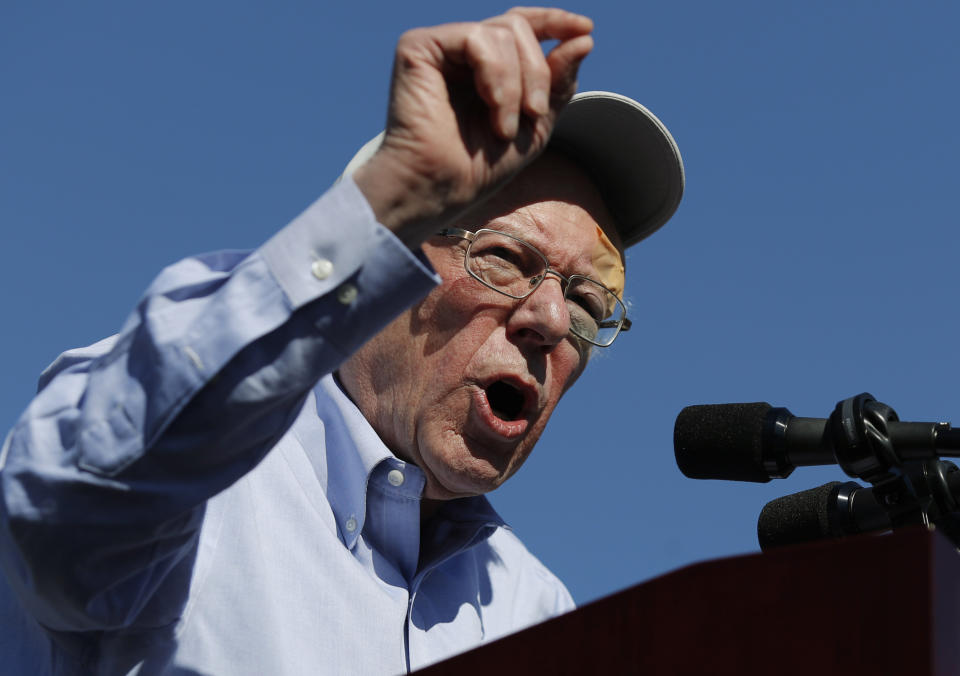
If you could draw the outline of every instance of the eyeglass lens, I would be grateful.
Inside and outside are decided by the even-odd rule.
[[[466,264],[468,271],[480,281],[494,289],[515,298],[524,298],[539,286],[548,268],[548,262],[541,252],[525,242],[505,234],[492,231],[480,231],[468,247]],[[609,345],[619,332],[625,311],[622,303],[613,293],[598,283],[585,277],[573,276],[566,286],[564,294],[571,322],[571,331],[579,337],[600,345]]]

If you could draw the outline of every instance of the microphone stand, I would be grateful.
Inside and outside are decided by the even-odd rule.
[[[868,481],[874,487],[866,489],[854,482],[830,484],[826,508],[826,524],[821,524],[821,536],[839,537],[862,532],[893,530],[911,525],[935,526],[960,550],[960,470],[951,462],[928,457],[920,459],[919,446],[929,447],[927,439],[917,439],[916,448],[895,448],[889,433],[889,423],[900,421],[894,410],[867,392],[838,402],[824,429],[824,436],[832,443],[837,461],[848,475]],[[788,543],[771,539],[776,530],[764,525],[764,515],[777,513],[781,498],[768,504],[761,514],[758,524],[762,549]],[[812,539],[809,528],[800,539]],[[953,432],[945,423],[940,429]]]
[[[901,475],[867,489],[854,482],[840,484],[828,507],[836,536],[875,531],[893,530],[907,526],[920,525],[927,527],[936,526],[955,546],[960,547],[960,469],[952,462],[940,460],[904,463]]]

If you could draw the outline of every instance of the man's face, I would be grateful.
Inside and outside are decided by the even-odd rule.
[[[444,283],[373,338],[340,369],[340,377],[348,392],[389,448],[399,457],[420,467],[427,475],[426,499],[446,499],[484,493],[504,483],[526,460],[562,394],[573,384],[587,363],[589,347],[569,334],[569,319],[559,278],[551,275],[527,298],[517,301],[488,288],[470,276],[464,268],[465,241],[436,236],[422,247]],[[615,239],[614,224],[596,188],[579,168],[563,156],[547,153],[476,211],[463,218],[457,226],[472,231],[485,227],[523,238],[546,255],[551,267],[564,275],[585,274],[622,294],[622,255],[597,226]]]

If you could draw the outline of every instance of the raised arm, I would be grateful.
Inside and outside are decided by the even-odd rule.
[[[191,557],[206,501],[254,467],[292,423],[309,389],[387,323],[426,294],[438,280],[411,251],[438,227],[496,190],[543,149],[559,109],[574,90],[576,68],[591,46],[589,19],[561,11],[524,8],[478,24],[455,24],[411,31],[398,44],[385,139],[381,150],[351,179],[331,191],[259,249],[246,255],[226,253],[183,261],[162,272],[115,339],[64,356],[44,377],[41,391],[3,443],[0,462],[0,558],[11,589],[27,611],[49,631],[72,632],[158,626],[175,621],[182,608]],[[544,58],[538,42],[558,38],[558,45]]]

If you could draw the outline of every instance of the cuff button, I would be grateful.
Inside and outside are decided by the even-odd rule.
[[[355,301],[358,294],[358,290],[354,285],[347,283],[339,287],[337,291],[337,300],[344,305],[350,305]]]
[[[322,258],[313,262],[311,266],[311,271],[314,277],[319,280],[326,280],[333,272],[334,267],[332,261]]]

